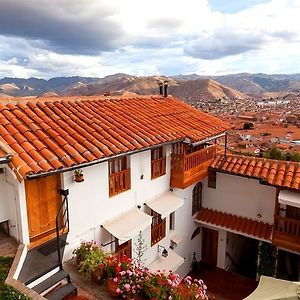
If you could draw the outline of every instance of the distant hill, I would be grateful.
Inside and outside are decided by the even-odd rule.
[[[0,79],[0,93],[2,97],[9,96],[17,97],[36,96],[49,96],[64,95],[68,96],[93,95],[101,95],[107,92],[114,94],[132,93],[141,94],[158,94],[158,82],[166,80],[169,82],[169,92],[175,96],[183,99],[192,102],[224,98],[244,98],[250,96],[259,97],[271,95],[280,95],[291,92],[300,92],[300,74],[284,75],[252,74],[248,73],[232,74],[220,76],[203,76],[195,74],[187,75],[179,75],[170,77],[162,76],[135,76],[122,73],[120,73],[100,78],[74,76],[72,77],[60,77],[52,78],[48,80],[35,78],[24,79],[20,78],[9,78],[7,77]]]
[[[232,99],[243,99],[249,96],[240,92],[231,88],[225,86],[213,80],[209,79],[196,79],[198,80],[186,81],[182,82],[175,86],[170,88],[170,93],[177,97],[193,103],[200,101],[202,102],[204,101],[229,98]]]
[[[52,78],[48,80],[41,79],[35,78],[24,79],[20,78],[9,78],[7,77],[0,79],[0,92],[12,96],[38,96],[48,92],[52,92],[60,94],[70,87],[88,83],[96,82],[100,78],[94,78],[74,76],[72,77],[62,77]]]
[[[158,76],[138,77],[124,74],[120,75],[108,76],[99,81],[95,83],[85,85],[73,88],[69,88],[64,95],[75,96],[82,96],[97,95],[101,95],[108,92],[113,95],[118,95],[122,94],[126,92],[130,92],[138,94],[158,94],[159,90],[158,86],[158,82],[168,80],[169,86],[175,86],[178,84],[176,80],[163,76]]]
[[[265,93],[272,92],[300,92],[300,74],[294,74],[288,75],[280,74],[276,75],[276,74],[269,75],[260,73],[256,74],[244,73],[239,73],[241,74],[236,74],[220,76],[212,76],[213,79],[223,84],[238,90],[244,93],[255,96],[260,96]]]

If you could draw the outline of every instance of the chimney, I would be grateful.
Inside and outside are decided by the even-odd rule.
[[[164,92],[163,96],[166,97],[168,96],[168,82],[166,79],[164,82],[164,86],[163,84],[164,88]]]
[[[161,82],[157,83],[159,84],[159,95],[163,95],[163,83]]]

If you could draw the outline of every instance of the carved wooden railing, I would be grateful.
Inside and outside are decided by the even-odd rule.
[[[128,242],[119,246],[117,252],[116,250],[116,255],[119,257],[121,257],[125,255],[126,256],[129,258],[131,258],[132,254],[131,251],[132,253],[131,249],[132,251],[131,241],[128,241]]]
[[[284,247],[284,248],[299,252],[300,250],[300,220],[296,220],[294,219],[281,216],[275,216],[274,221],[274,227],[273,234],[272,243],[279,247]]]
[[[130,173],[130,169],[126,169],[126,170],[116,173],[109,175],[109,196],[111,197],[125,191],[130,189],[131,185]]]
[[[189,154],[172,154],[171,169],[171,186],[182,188],[184,188],[191,184],[196,182],[207,176],[208,170],[209,165],[216,155],[216,144],[202,149]]]
[[[163,175],[166,173],[166,157],[164,157],[159,159],[153,160],[151,162],[151,179],[154,179]]]
[[[300,238],[300,220],[296,220],[294,219],[281,216],[276,216],[275,219],[274,230],[289,236],[294,237]]]
[[[157,243],[161,240],[166,236],[166,219],[163,219],[162,222],[151,226],[151,246],[155,245]]]

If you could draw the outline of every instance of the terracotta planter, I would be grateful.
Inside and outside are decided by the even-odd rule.
[[[83,261],[83,258],[81,256],[77,255],[76,256],[76,264],[77,270],[79,268],[79,264]]]
[[[106,282],[106,290],[111,297],[115,298],[119,298],[121,295],[118,293],[116,291],[118,287],[118,284],[115,282],[114,282],[112,278],[108,278]]]
[[[99,268],[98,267],[95,271],[91,272],[91,278],[93,282],[100,285],[101,284],[102,284],[106,276],[105,271]]]
[[[84,180],[83,174],[75,174],[74,177],[74,181],[78,183],[85,181]]]

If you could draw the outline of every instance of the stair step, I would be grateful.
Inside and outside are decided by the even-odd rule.
[[[57,283],[63,279],[68,277],[68,274],[63,270],[59,270],[59,271],[48,278],[35,286],[32,289],[38,293],[40,294],[56,284]]]
[[[58,263],[54,263],[51,267],[36,275],[30,279],[25,282],[25,285],[29,285],[31,283],[35,281],[41,277],[45,275],[50,272],[56,268],[60,267],[60,263],[56,262]]]
[[[77,292],[77,289],[73,284],[69,283],[60,287],[54,291],[49,293],[46,297],[46,299],[51,300],[61,300],[67,296],[72,293]]]

